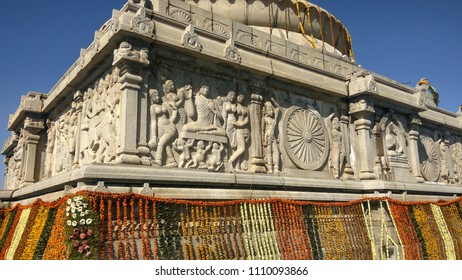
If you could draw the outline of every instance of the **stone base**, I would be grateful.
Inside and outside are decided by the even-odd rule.
[[[390,167],[392,180],[395,180],[405,182],[411,182],[416,183],[418,179],[414,176],[406,158],[389,158],[389,165]]]

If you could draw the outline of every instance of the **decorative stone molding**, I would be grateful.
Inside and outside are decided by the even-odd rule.
[[[227,60],[230,61],[237,63],[241,63],[241,58],[239,50],[235,47],[234,40],[230,39],[229,39],[226,44],[225,50],[224,51],[224,55]]]
[[[137,12],[134,18],[132,19],[131,24],[131,30],[137,33],[148,37],[155,38],[155,25],[153,21],[149,18],[146,15],[146,11],[144,7],[141,7]]]
[[[418,183],[423,183],[424,181],[421,173],[420,164],[419,154],[418,150],[419,132],[419,128],[422,124],[420,119],[417,115],[413,114],[409,116],[410,131],[409,132],[409,145],[410,163],[412,170],[412,172],[416,179]]]
[[[203,47],[197,34],[195,33],[194,28],[192,24],[191,24],[186,27],[182,37],[183,46],[190,49],[200,52],[201,52]]]
[[[378,93],[377,83],[375,81],[373,74],[370,72],[365,71],[363,72],[358,72],[351,75],[350,80],[348,84],[348,91],[350,96],[367,93],[376,94]]]

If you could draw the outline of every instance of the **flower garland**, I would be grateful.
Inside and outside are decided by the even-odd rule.
[[[56,215],[50,234],[43,256],[43,260],[62,260],[66,258],[66,245],[65,239],[66,241],[67,236],[64,225],[66,224],[66,205],[63,203],[58,209]]]
[[[33,260],[42,260],[43,258],[44,253],[47,246],[48,242],[54,222],[58,209],[56,208],[51,208],[48,212],[48,213],[45,224],[43,228],[43,230],[37,243],[36,249],[33,256]]]
[[[124,197],[123,204],[122,202],[123,210],[123,226],[124,244],[124,258],[125,260],[129,260],[130,259],[129,242],[128,232],[129,228],[128,215],[128,210],[127,197]]]
[[[404,250],[404,258],[408,260],[416,260],[423,259],[423,245],[420,241],[417,231],[417,228],[414,227],[414,220],[408,206],[402,205],[395,203],[390,203],[389,208],[394,221],[395,221],[398,235],[401,237]]]
[[[34,223],[40,207],[38,199],[36,202],[29,206],[30,212],[28,219],[27,219],[25,227],[22,235],[16,250],[13,256],[13,260],[17,260],[21,259],[21,256],[26,247],[27,243],[26,242],[28,238],[31,231],[31,229]]]
[[[0,253],[3,248],[5,244],[9,232],[12,227],[15,218],[17,213],[17,209],[16,208],[12,210],[7,212],[3,221],[2,227],[0,230]]]
[[[123,235],[122,237],[123,229],[122,231],[123,223],[121,209],[121,199],[117,197],[116,204],[116,213],[117,233],[117,246],[118,250],[117,251],[117,256],[118,260],[122,260],[124,258],[123,241]]]
[[[386,200],[387,209],[389,210],[391,220],[393,224],[394,230],[395,228],[396,233],[399,243],[397,246],[397,251],[398,259],[400,260],[404,258],[404,252],[401,250],[404,250],[403,245],[403,243],[399,232],[397,227],[397,223],[395,221],[395,217],[390,213],[392,213],[389,202],[390,201]]]
[[[77,260],[94,259],[98,258],[98,251],[103,248],[99,244],[99,240],[104,241],[99,233],[103,229],[98,227],[98,221],[97,216],[91,208],[91,204],[89,199],[83,196],[78,195],[66,200],[66,219],[65,224],[67,239],[67,254],[69,259]],[[100,199],[100,204],[104,203],[104,199]],[[99,224],[103,226],[103,218]]]
[[[19,244],[19,242],[23,234],[31,211],[31,207],[22,211],[17,225],[15,229],[11,243],[7,251],[6,250],[5,259],[8,260],[12,260]]]
[[[154,237],[153,245],[154,249],[153,250],[154,259],[157,260],[158,258],[158,236],[157,209],[157,202],[155,201],[153,201],[152,206],[153,218],[153,222],[152,226],[153,230],[153,239]]]
[[[103,259],[104,259],[105,253],[105,246],[106,242],[105,237],[106,239],[105,232],[106,231],[104,227],[105,223],[105,212],[104,197],[100,197],[99,200],[99,218],[101,222],[100,223],[100,228],[99,228],[101,236],[100,251],[100,258]]]
[[[312,253],[313,259],[318,260],[322,260],[323,258],[322,249],[320,241],[318,226],[317,220],[315,215],[314,206],[308,205],[303,207],[303,211],[305,222],[305,227],[308,234],[310,245],[311,250],[312,248]]]
[[[112,260],[113,258],[113,229],[112,220],[113,222],[112,215],[112,201],[113,200],[109,199],[107,201],[107,255],[109,260]],[[101,221],[101,224],[103,224],[103,221]]]
[[[19,208],[18,210],[13,217],[12,223],[9,227],[7,232],[6,230],[6,233],[12,232],[13,234],[6,234],[4,235],[4,239],[0,242],[0,246],[2,246],[2,248],[0,252],[0,259],[5,259],[5,256],[8,249],[14,236],[14,232],[15,232],[23,209]]]
[[[135,214],[135,199],[132,197],[130,200],[130,224],[131,232],[130,230],[131,240],[131,259],[133,260],[137,259],[136,257],[137,249],[135,239],[135,229],[136,225]]]
[[[462,259],[462,220],[459,214],[456,203],[448,205],[444,206],[440,206],[441,211],[451,236],[452,236],[456,257],[456,259]]]
[[[28,227],[30,231],[26,238],[23,242],[24,245],[27,245],[22,253],[19,258],[21,260],[32,260],[39,240],[44,227],[48,217],[49,209],[46,207],[40,205],[37,210],[36,217],[31,221],[31,225]]]
[[[375,260],[377,259],[377,255],[375,243],[375,239],[372,221],[372,216],[370,202],[371,201],[367,201],[367,212],[366,210],[363,203],[361,203],[362,210],[364,217],[365,224],[370,242],[372,253],[372,259]]]
[[[441,235],[443,240],[446,253],[446,259],[451,260],[456,260],[456,256],[455,251],[453,240],[445,221],[444,218],[443,214],[439,206],[435,205],[436,204],[431,204],[431,209],[435,219],[439,231]]]

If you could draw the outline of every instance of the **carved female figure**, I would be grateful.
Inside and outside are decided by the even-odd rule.
[[[224,122],[224,128],[226,132],[228,139],[232,150],[236,147],[235,140],[235,128],[233,124],[236,120],[236,93],[233,91],[229,91],[227,95],[227,99],[223,104],[223,110],[222,114]]]
[[[334,117],[332,121],[332,134],[331,157],[331,163],[333,170],[333,174],[336,179],[340,178],[340,173],[344,163],[345,157],[345,152],[343,142],[343,138],[342,133],[340,129],[340,124],[337,117]]]
[[[168,108],[161,103],[159,93],[156,89],[150,89],[149,94],[151,103],[150,107],[151,121],[151,132],[149,146],[152,149],[156,149],[155,158],[153,163],[160,166],[163,164],[163,154],[165,149],[167,156],[166,166],[177,166],[171,149],[171,145],[176,134],[176,129],[173,122],[177,115],[177,110],[173,110],[169,115]]]
[[[403,153],[403,147],[402,147],[400,142],[398,136],[397,126],[395,124],[391,123],[390,124],[388,128],[388,132],[386,135],[385,139],[387,151],[387,155],[392,157],[401,156]]]
[[[243,105],[244,99],[244,95],[240,94],[237,98],[237,103],[236,110],[237,120],[232,123],[236,130],[235,138],[236,144],[236,149],[233,153],[229,159],[229,163],[232,169],[235,164],[235,170],[240,170],[240,163],[242,163],[237,160],[240,159],[244,152],[245,152],[247,143],[249,138],[249,131],[247,127],[249,120],[249,113],[248,108]]]
[[[270,101],[265,102],[263,109],[262,130],[263,139],[262,139],[265,150],[265,156],[266,166],[269,173],[276,173],[280,172],[279,164],[280,160],[280,156],[277,127],[277,124],[280,111],[279,106],[275,100],[272,97]]]

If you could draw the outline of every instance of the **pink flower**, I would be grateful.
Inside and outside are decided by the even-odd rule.
[[[81,233],[79,237],[81,238],[79,239],[83,239],[87,236],[86,235],[85,233]]]
[[[91,251],[89,251],[86,253],[86,257],[89,257],[91,255]]]
[[[78,248],[78,252],[81,253],[84,251],[84,247],[83,246],[79,246]]]
[[[74,230],[74,234],[79,232],[79,229],[75,228]]]
[[[79,246],[80,245],[79,241],[75,240],[73,243],[73,247],[75,248]]]
[[[84,240],[82,243],[82,246],[87,246],[88,244],[88,240]]]
[[[88,250],[90,249],[90,246],[86,245],[88,246],[84,246],[86,247],[83,249]]]
[[[87,235],[90,236],[92,236],[93,232],[92,229],[88,229],[87,231]]]

